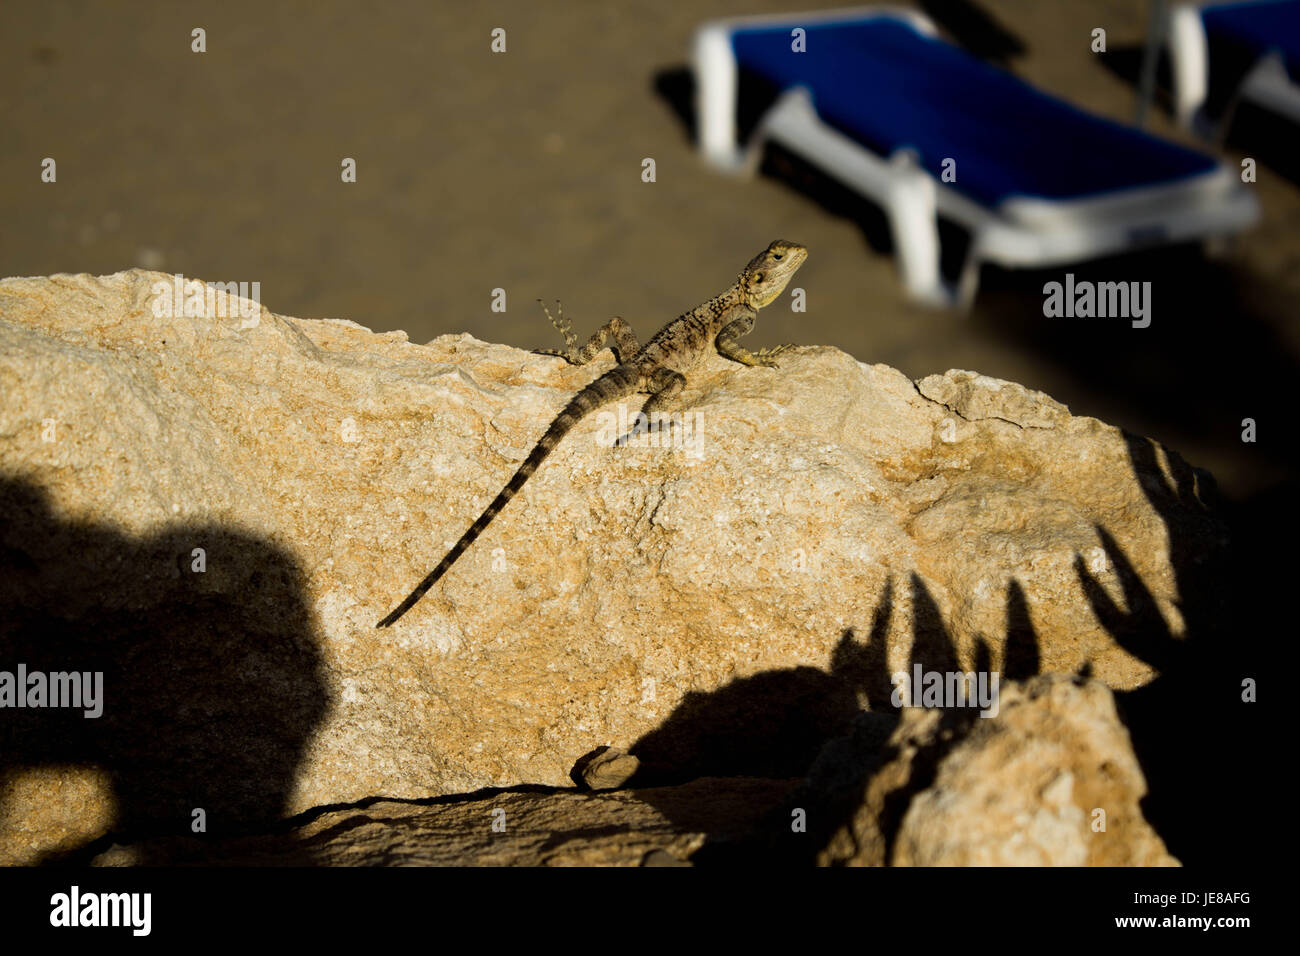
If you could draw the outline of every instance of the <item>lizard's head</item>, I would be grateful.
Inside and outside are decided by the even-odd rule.
[[[807,258],[807,249],[800,244],[781,240],[773,242],[761,253],[749,262],[741,274],[740,283],[748,304],[755,309],[765,307],[781,295],[792,276]]]

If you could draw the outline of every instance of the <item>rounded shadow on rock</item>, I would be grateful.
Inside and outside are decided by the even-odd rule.
[[[762,673],[735,681],[712,693],[690,692],[662,725],[639,739],[629,750],[642,764],[627,786],[655,786],[682,782],[704,776],[741,776],[777,778],[802,776],[826,739],[840,733],[859,709],[853,690],[827,672],[811,667],[800,667]]]
[[[722,852],[697,852],[692,862],[726,865],[737,861],[736,851],[746,854],[755,844],[745,837],[772,816],[785,794],[805,775],[827,742],[847,732],[865,702],[872,709],[890,708],[891,689],[885,656],[886,640],[893,608],[892,582],[885,582],[868,637],[860,640],[850,628],[841,634],[827,671],[807,666],[770,670],[733,681],[713,692],[690,692],[660,726],[638,739],[628,750],[642,765],[620,788],[638,789],[640,797],[682,828],[705,831],[709,847],[719,843]],[[674,785],[709,777],[707,807],[689,806],[678,797]],[[574,773],[580,778],[583,764],[600,755],[595,751],[581,760]]]
[[[628,783],[629,787],[659,786],[707,776],[784,778],[803,776],[825,741],[844,732],[861,707],[860,696],[877,708],[888,704],[890,687],[885,659],[886,638],[892,607],[892,585],[886,582],[868,638],[860,643],[851,629],[845,631],[834,649],[829,671],[806,666],[767,671],[735,680],[713,692],[690,692],[659,727],[639,739],[628,749],[642,764]]]
[[[81,709],[0,709],[0,819],[23,811],[5,804],[12,796],[7,785],[29,768],[96,767],[111,779],[117,809],[110,836],[46,857],[51,862],[84,862],[111,839],[122,843],[159,835],[191,835],[196,810],[203,810],[208,838],[227,836],[264,827],[285,816],[299,764],[330,703],[301,570],[288,552],[248,534],[212,525],[180,525],[140,538],[99,523],[66,520],[55,513],[44,490],[24,479],[0,477],[0,671],[102,673],[102,716],[88,719]]]

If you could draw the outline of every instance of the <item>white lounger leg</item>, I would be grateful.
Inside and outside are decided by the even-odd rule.
[[[910,295],[920,301],[937,305],[952,305],[953,294],[943,283],[940,271],[940,245],[937,224],[936,194],[934,181],[918,164],[911,151],[901,150],[889,158],[891,180],[885,204],[890,220],[893,241],[905,288]]]
[[[1170,58],[1175,112],[1180,124],[1190,129],[1206,100],[1208,90],[1208,46],[1200,11],[1196,6],[1182,5],[1173,9],[1169,14],[1168,45]]]
[[[736,115],[738,91],[738,68],[732,51],[728,29],[722,25],[711,25],[700,29],[694,36],[693,56],[696,81],[696,117],[699,145],[706,161],[722,171],[737,172],[743,168],[741,152],[736,141]]]

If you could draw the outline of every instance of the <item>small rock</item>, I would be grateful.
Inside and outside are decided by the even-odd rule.
[[[622,786],[636,773],[640,765],[639,759],[635,756],[613,748],[609,748],[590,759],[581,770],[581,778],[588,788],[596,791],[617,789]]]

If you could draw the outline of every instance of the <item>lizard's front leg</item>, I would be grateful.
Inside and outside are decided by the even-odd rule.
[[[631,327],[619,317],[614,317],[597,331],[581,349],[577,348],[577,337],[573,334],[571,323],[564,317],[562,308],[557,300],[558,318],[553,317],[543,302],[539,299],[546,316],[565,339],[566,347],[564,351],[544,349],[533,350],[538,353],[563,357],[572,364],[581,366],[587,364],[604,348],[606,340],[612,335],[614,340],[613,348],[617,361],[621,364],[628,362],[640,351],[640,345]]]
[[[715,338],[715,347],[722,356],[747,366],[779,367],[774,357],[794,347],[794,344],[784,344],[771,349],[765,348],[753,353],[738,344],[737,339],[752,330],[755,320],[755,313],[748,310],[745,314],[724,326]]]
[[[625,445],[635,437],[650,430],[656,416],[662,417],[665,411],[675,406],[686,383],[685,377],[680,373],[667,368],[659,368],[650,377],[646,387],[651,393],[629,432],[614,443],[619,446]]]

